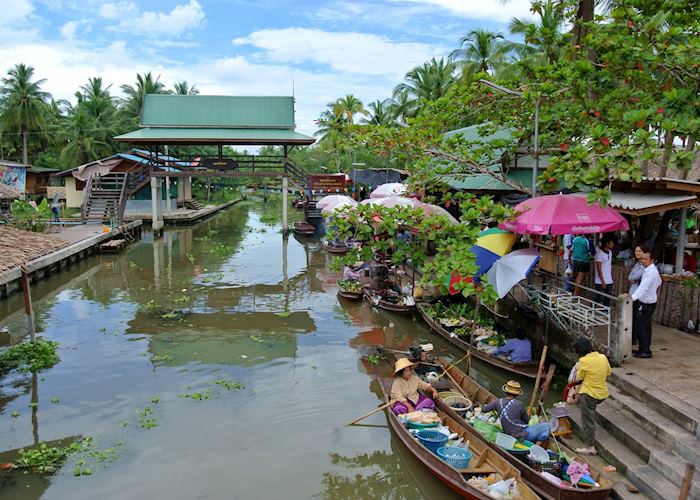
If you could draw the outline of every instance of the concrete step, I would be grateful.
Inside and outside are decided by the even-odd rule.
[[[649,465],[661,476],[672,485],[680,485],[688,462],[686,459],[668,449],[665,444],[654,437],[633,419],[618,411],[606,401],[598,406],[597,411],[598,421],[608,433],[629,451],[626,455],[615,443],[606,443],[611,449],[601,450],[601,455],[615,465],[625,464],[628,471],[634,468],[629,464],[636,464],[636,466]],[[700,493],[700,481],[694,481],[691,490],[692,494]],[[629,454],[636,455],[638,460],[633,460]],[[596,433],[596,438],[600,445],[600,438]]]
[[[610,397],[606,402],[616,410],[633,419],[646,431],[687,460],[700,468],[700,442],[695,436],[675,422],[629,395],[622,393],[616,386],[609,386]]]
[[[679,487],[670,482],[649,465],[642,465],[628,468],[627,475],[628,479],[634,483],[640,490],[643,493],[653,500],[674,500],[679,498],[680,491]]]
[[[692,406],[645,379],[625,370],[624,366],[613,370],[609,381],[623,392],[645,404],[666,417],[697,437],[700,437],[700,410]]]
[[[659,450],[652,450],[649,461],[649,465],[665,478],[675,485],[681,485],[686,469],[687,461],[682,457],[672,451],[661,449]],[[691,483],[690,498],[700,498],[700,478],[695,474]]]
[[[611,407],[607,401],[598,405],[596,416],[599,424],[613,436],[623,443],[645,463],[648,463],[649,457],[652,449],[664,448],[663,444],[630,418]]]

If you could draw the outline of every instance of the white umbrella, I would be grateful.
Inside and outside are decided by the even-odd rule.
[[[353,207],[357,205],[357,204],[353,199],[348,200],[340,200],[336,202],[331,204],[327,204],[321,208],[321,214],[327,215],[331,214],[335,209],[351,206]]]
[[[425,203],[420,202],[416,207],[419,208],[427,215],[437,215],[445,216],[451,224],[455,225],[460,222],[446,210],[442,207],[436,205]]]
[[[381,205],[389,208],[399,206],[405,206],[413,208],[417,207],[420,202],[414,199],[396,196],[382,198],[366,199],[359,203],[362,205]]]
[[[334,205],[342,201],[347,202],[348,205],[354,205],[358,203],[350,197],[345,195],[339,195],[335,194],[331,195],[325,196],[316,202],[317,208],[321,209],[329,205]]]
[[[407,192],[407,188],[404,184],[398,183],[388,183],[377,186],[370,194],[370,198],[374,199],[379,198],[383,198],[403,195]]]
[[[526,278],[529,273],[536,264],[540,257],[536,248],[528,248],[511,252],[505,255],[493,263],[493,264],[486,274],[489,282],[497,293],[500,299],[504,297],[519,281]]]

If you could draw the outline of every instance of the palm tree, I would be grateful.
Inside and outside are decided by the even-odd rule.
[[[32,132],[40,132],[45,124],[47,102],[50,98],[50,94],[41,90],[41,85],[45,83],[45,79],[32,82],[34,68],[20,63],[8,72],[8,77],[2,78],[2,87],[0,87],[0,102],[2,113],[1,117],[3,128],[11,130],[19,130],[22,141],[22,163],[28,164],[28,134]]]
[[[80,92],[84,98],[88,100],[99,99],[106,99],[111,100],[112,98],[110,91],[111,84],[106,87],[103,87],[103,82],[102,77],[93,77],[88,79],[88,83],[86,85],[80,86]]]
[[[361,119],[360,122],[364,124],[395,126],[397,118],[397,107],[391,99],[387,99],[383,100],[376,100],[368,105],[369,110],[366,117]]]
[[[485,72],[492,75],[501,67],[507,64],[507,55],[510,51],[510,46],[501,34],[481,29],[475,29],[460,39],[460,48],[453,51],[450,55],[450,60],[455,62],[461,70],[463,80],[469,81],[476,72]]]
[[[352,94],[347,94],[345,97],[337,99],[335,102],[338,106],[346,122],[351,124],[354,123],[354,118],[356,114],[361,114],[366,115],[366,111],[362,102]]]
[[[70,114],[59,135],[59,141],[65,144],[60,153],[61,160],[67,165],[81,165],[108,155],[111,150],[109,141],[116,132],[112,126],[114,120],[98,120],[89,109],[80,103]]]
[[[195,95],[199,94],[199,90],[197,89],[195,85],[189,86],[187,81],[183,80],[183,81],[175,83],[173,93],[177,95]]]
[[[135,86],[125,84],[120,87],[126,96],[125,103],[125,111],[133,117],[140,116],[143,105],[144,95],[149,94],[167,94],[172,93],[165,89],[165,85],[159,81],[160,75],[154,79],[153,74],[149,72],[145,74],[137,74]]]
[[[398,85],[394,90],[394,95],[395,99],[402,99],[411,104],[405,115],[412,116],[417,112],[419,104],[421,100],[435,100],[445,95],[451,86],[456,82],[455,71],[455,64],[448,60],[442,58],[438,60],[434,58],[429,61],[409,71],[404,78],[404,82]]]
[[[534,66],[540,66],[544,64],[553,62],[558,59],[564,40],[562,30],[565,20],[562,7],[554,1],[550,0],[543,3],[533,3],[533,9],[540,19],[536,22],[524,21],[514,17],[508,26],[511,33],[523,36],[525,44],[511,43],[512,48],[520,57],[523,64]]]

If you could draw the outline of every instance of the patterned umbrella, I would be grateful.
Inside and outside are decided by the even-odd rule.
[[[490,228],[479,233],[477,240],[470,250],[476,255],[476,263],[480,269],[474,277],[476,279],[487,271],[501,257],[510,251],[517,238],[516,234],[497,228]]]
[[[398,183],[388,183],[380,185],[374,190],[370,194],[370,198],[374,199],[377,198],[383,198],[397,196],[401,196],[407,193],[407,188],[404,184]]]

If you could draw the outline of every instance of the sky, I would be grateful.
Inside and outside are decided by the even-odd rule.
[[[136,73],[153,72],[168,88],[181,79],[195,85],[203,95],[295,95],[297,131],[310,134],[315,131],[314,121],[330,102],[351,92],[366,103],[390,97],[391,92],[409,70],[433,57],[444,57],[459,45],[459,39],[475,27],[505,32],[511,17],[529,18],[530,0],[382,0],[360,1],[336,0],[191,0],[135,1],[67,0],[0,0],[0,70],[3,74],[19,62],[35,68],[35,78],[46,78],[43,88],[57,98],[74,101],[74,92],[92,76],[101,76],[114,95],[121,96],[120,85],[134,82]]]

